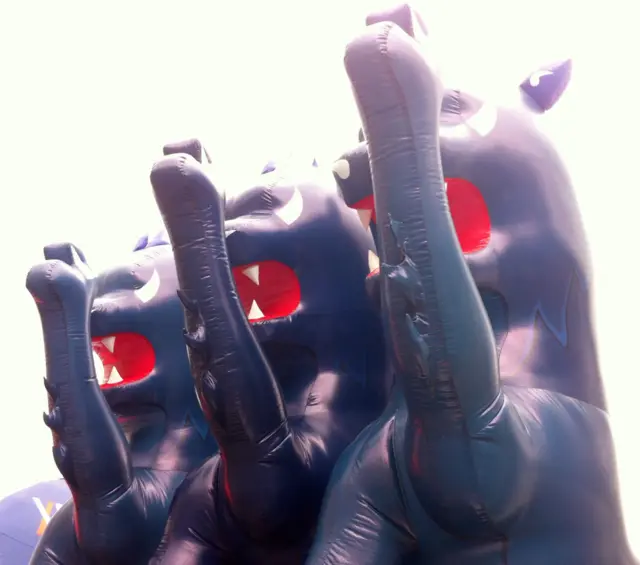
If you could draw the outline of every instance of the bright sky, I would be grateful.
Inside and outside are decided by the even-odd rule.
[[[0,425],[5,451],[2,490],[9,491],[56,473],[49,454],[50,437],[40,419],[45,397],[41,382],[44,369],[39,323],[33,303],[23,287],[27,269],[41,258],[41,246],[55,240],[72,240],[83,249],[94,267],[116,261],[157,218],[147,175],[164,142],[198,135],[204,139],[228,187],[253,174],[272,156],[295,148],[326,163],[356,139],[358,121],[342,65],[344,45],[361,27],[366,13],[384,1],[305,2],[290,0],[221,3],[202,0],[96,3],[77,0],[0,2],[0,153],[4,165],[0,234],[5,247],[0,289],[5,296],[0,339],[6,391],[0,397]],[[640,392],[637,333],[640,307],[637,297],[637,172],[637,118],[634,114],[639,83],[633,52],[640,53],[632,28],[638,0],[610,0],[591,3],[508,0],[425,0],[419,3],[449,73],[498,96],[514,93],[520,80],[539,65],[568,54],[575,58],[574,82],[561,102],[540,124],[555,137],[575,178],[593,249],[597,289],[596,299],[601,353],[615,431],[628,530],[640,553],[640,460],[634,453]],[[31,468],[11,463],[13,457],[34,459]]]

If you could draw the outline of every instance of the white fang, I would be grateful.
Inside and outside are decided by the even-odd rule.
[[[106,384],[118,384],[122,382],[123,382],[123,380],[118,371],[115,367],[112,367],[112,368],[109,374]]]
[[[259,285],[259,265],[254,265],[252,266],[247,268],[242,271],[245,276],[246,276],[253,282],[257,285]]]
[[[361,222],[366,231],[370,228],[370,224],[372,216],[372,210],[368,210],[358,209],[357,212]]]
[[[254,320],[266,317],[257,304],[258,303],[254,300],[252,303],[250,310],[247,316],[249,320]]]
[[[274,212],[288,225],[291,225],[299,218],[302,213],[303,207],[303,198],[297,186],[295,186],[293,194],[289,201],[280,208]]]
[[[156,269],[154,269],[151,277],[148,282],[139,289],[134,291],[136,295],[141,302],[146,303],[153,299],[156,295],[160,287],[160,281],[159,276]]]
[[[370,250],[369,251],[368,256],[368,260],[369,272],[373,272],[380,268],[380,264],[379,257],[374,253]]]
[[[115,336],[109,336],[107,337],[106,337],[101,340],[105,347],[112,353],[114,352],[115,338],[116,340]]]
[[[101,359],[97,353],[93,350],[93,362],[97,380],[99,385],[105,384],[105,371],[103,363]]]

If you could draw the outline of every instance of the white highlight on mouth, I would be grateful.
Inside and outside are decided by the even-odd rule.
[[[250,310],[247,316],[249,320],[253,320],[258,319],[266,317],[259,307],[255,299],[252,303]]]
[[[253,265],[243,270],[242,273],[250,279],[254,284],[259,285],[259,265]]]
[[[293,194],[289,201],[280,208],[275,210],[275,214],[279,216],[287,225],[291,225],[301,216],[303,209],[303,198],[297,186],[295,186]]]
[[[156,295],[160,287],[160,281],[159,276],[156,269],[154,268],[152,275],[148,282],[139,289],[134,291],[135,294],[142,303],[146,303],[153,299]]]
[[[368,255],[368,261],[369,271],[372,272],[380,268],[380,262],[379,258],[373,251],[369,250]]]
[[[341,179],[345,180],[349,178],[350,174],[350,164],[348,160],[344,159],[340,159],[333,163],[333,172],[338,175]]]

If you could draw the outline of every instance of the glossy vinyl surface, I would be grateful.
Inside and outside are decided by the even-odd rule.
[[[502,108],[463,92],[445,90],[421,37],[411,7],[403,5],[368,19],[369,27],[347,46],[345,63],[363,123],[366,144],[340,157],[334,172],[346,202],[353,206],[373,195],[381,267],[377,283],[392,364],[399,383],[384,414],[350,445],[335,469],[310,560],[310,565],[383,564],[486,565],[631,565],[635,562],[626,539],[621,513],[612,440],[597,357],[590,299],[591,281],[588,247],[569,177],[550,141],[538,132],[527,107]],[[456,202],[446,187],[456,178],[478,190]],[[567,80],[552,94],[557,102]],[[469,233],[484,233],[470,244]]]
[[[365,289],[365,280],[376,260],[371,237],[364,231],[358,215],[345,206],[330,175],[314,166],[297,173],[270,162],[257,184],[224,201],[204,170],[186,154],[164,159],[156,164],[150,178],[174,249],[187,323],[187,342],[199,398],[221,450],[221,456],[210,460],[183,485],[175,500],[169,528],[155,558],[157,563],[200,563],[233,560],[255,563],[301,563],[310,545],[325,488],[336,459],[352,439],[380,413],[388,397],[389,384],[379,316]]]

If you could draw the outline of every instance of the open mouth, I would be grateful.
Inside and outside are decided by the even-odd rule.
[[[144,336],[134,333],[120,333],[112,335],[92,338],[92,346],[94,353],[94,362],[99,385],[103,388],[107,388],[141,380],[148,376],[153,371],[155,364],[155,353],[151,344]]]
[[[300,304],[301,293],[299,282],[293,270],[289,267],[277,261],[264,261],[236,267],[232,269],[239,297],[246,315],[250,322],[264,321],[289,316],[297,309]]]
[[[468,254],[483,250],[488,246],[491,235],[491,221],[487,205],[479,189],[473,183],[461,178],[446,178],[445,183],[450,211],[459,242],[463,253]]]
[[[293,270],[285,265],[275,261],[264,261],[233,268],[233,273],[240,300],[247,318],[252,322],[264,321],[289,316],[299,307],[301,294],[299,282]],[[120,333],[111,335],[91,338],[97,377],[101,388],[108,388],[142,380],[152,372],[155,366],[155,353],[151,344],[144,336],[134,333]]]
[[[475,253],[484,249],[488,246],[491,236],[491,221],[487,205],[480,190],[472,183],[462,178],[445,178],[445,184],[450,212],[462,251],[466,254]],[[352,205],[352,208],[357,210],[365,229],[368,229],[370,221],[376,222],[375,204],[373,194]]]

